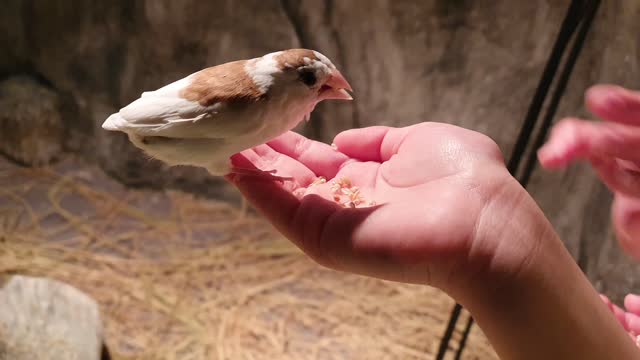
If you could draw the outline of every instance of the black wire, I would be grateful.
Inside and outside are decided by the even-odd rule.
[[[561,74],[556,88],[553,94],[545,117],[544,117],[540,132],[538,133],[534,143],[534,150],[528,157],[520,182],[525,188],[528,184],[529,180],[537,162],[536,150],[540,148],[543,144],[556,112],[562,97],[565,91],[573,70],[584,44],[584,43],[601,2],[601,0],[593,0],[588,3],[585,18],[577,34],[574,46],[569,54],[565,67]]]
[[[585,40],[602,0],[594,0],[587,3],[584,18],[579,30],[573,47],[569,55],[552,96],[547,112],[544,118],[539,132],[536,137],[533,150],[527,158],[524,170],[519,180],[526,189],[533,171],[537,162],[536,150],[540,148],[544,142],[560,102],[563,96],[572,73],[585,41]],[[470,317],[462,337],[458,351],[454,360],[459,360],[465,345],[474,320]],[[514,171],[520,164],[515,164]],[[519,157],[523,156],[520,152]]]
[[[582,18],[584,4],[584,0],[573,0],[570,5],[561,26],[560,31],[541,77],[540,81],[526,115],[517,140],[511,155],[507,168],[511,174],[515,176],[530,139],[530,136],[534,128],[549,90],[561,61],[563,55],[570,40]]]
[[[557,86],[552,96],[550,104],[534,144],[534,149],[537,150],[542,146],[552,122],[573,70],[584,44],[586,38],[602,0],[594,0],[587,5],[586,17],[580,28],[573,47],[565,64],[565,67],[559,78]],[[520,182],[526,189],[537,160],[536,151],[532,151],[528,156],[524,171],[520,179]],[[463,334],[454,360],[460,360],[470,331],[474,322],[473,318],[469,317],[466,327]]]
[[[468,338],[468,336],[472,328],[474,322],[473,317],[470,316],[468,319],[467,324],[461,338],[456,355],[454,360],[460,360]]]
[[[540,80],[538,87],[530,105],[507,167],[510,173],[514,176],[520,165],[543,105],[567,46],[586,13],[587,18],[580,30],[561,76],[557,87],[552,96],[551,104],[543,121],[541,129],[534,143],[534,149],[539,148],[543,143],[562,96],[591,24],[599,6],[600,0],[591,1],[587,4],[585,13],[585,0],[573,0],[568,9],[551,53]],[[462,309],[461,305],[456,303],[453,309],[445,332],[441,340],[436,360],[443,360]],[[525,187],[529,180],[536,162],[536,155],[534,150],[527,159],[523,176],[519,181]],[[473,317],[469,317],[467,324],[463,333],[455,359],[460,359],[474,321]]]
[[[443,360],[449,345],[450,340],[453,333],[462,308],[462,306],[456,303],[452,312],[450,316],[449,322],[441,340],[438,352],[435,359],[438,360]]]

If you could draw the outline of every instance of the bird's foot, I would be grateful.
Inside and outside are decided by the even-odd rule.
[[[284,177],[275,175],[277,172],[277,170],[270,170],[250,169],[244,168],[232,167],[230,173],[235,175],[248,176],[253,176],[265,179],[266,180],[278,181],[280,182],[291,181],[294,179],[291,177]]]

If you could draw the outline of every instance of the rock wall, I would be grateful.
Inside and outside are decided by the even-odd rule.
[[[322,103],[299,131],[328,143],[340,130],[377,124],[401,126],[424,121],[443,121],[480,131],[494,138],[508,156],[570,1],[452,0],[347,0],[246,0],[176,1],[164,0],[62,1],[4,0],[0,22],[0,78],[26,74],[67,103],[59,121],[63,123],[62,149],[77,152],[129,185],[171,187],[222,198],[233,197],[224,183],[207,175],[203,169],[180,167],[168,169],[161,164],[147,159],[121,135],[102,131],[100,124],[111,113],[136,98],[143,91],[152,90],[199,69],[229,60],[259,56],[269,51],[298,46],[317,49],[333,59],[355,88],[354,103]],[[580,264],[597,284],[615,298],[640,286],[637,267],[621,254],[608,230],[610,194],[584,165],[556,175],[536,169],[530,189]],[[638,41],[640,3],[628,0],[604,1],[557,116],[582,114],[582,94],[587,87],[597,82],[612,82],[640,89],[640,45]],[[5,145],[0,151],[11,153]]]
[[[121,135],[104,132],[99,126],[108,115],[134,99],[143,91],[154,89],[204,67],[235,59],[259,56],[270,51],[299,46],[317,49],[333,59],[354,86],[356,102],[321,104],[308,125],[299,130],[315,138],[329,142],[340,130],[377,124],[405,125],[423,121],[449,122],[480,130],[492,136],[509,151],[545,61],[568,0],[517,2],[507,0],[457,1],[366,0],[336,1],[245,0],[183,1],[158,0],[64,1],[7,0],[0,15],[0,54],[0,76],[23,74],[34,75],[49,88],[73,100],[76,112],[65,114],[65,148],[81,153],[129,185],[171,186],[216,196],[223,196],[221,182],[194,168],[166,168],[158,162],[148,160]]]

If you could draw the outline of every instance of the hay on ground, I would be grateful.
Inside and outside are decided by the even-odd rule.
[[[433,359],[453,303],[446,295],[433,288],[388,282],[326,270],[312,262],[275,232],[264,220],[255,215],[242,216],[237,208],[229,204],[196,198],[182,193],[127,190],[108,178],[98,170],[74,160],[67,160],[50,170],[24,169],[0,159],[0,275],[20,274],[50,277],[76,286],[97,300],[101,307],[107,343],[113,359]],[[477,327],[471,334],[463,359],[498,359]],[[454,334],[452,345],[456,346],[464,326],[464,320]]]

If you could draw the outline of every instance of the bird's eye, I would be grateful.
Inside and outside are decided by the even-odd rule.
[[[301,71],[299,76],[301,81],[306,85],[310,87],[315,85],[317,81],[317,80],[316,76],[314,72],[309,70],[304,70],[306,71]]]

